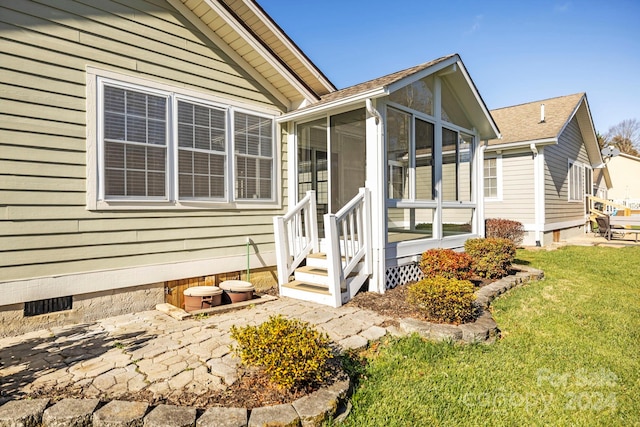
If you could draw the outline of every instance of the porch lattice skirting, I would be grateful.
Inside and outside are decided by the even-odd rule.
[[[387,268],[386,273],[386,278],[385,283],[386,289],[390,289],[394,288],[398,285],[403,285],[409,283],[418,281],[422,279],[423,275],[417,262]]]

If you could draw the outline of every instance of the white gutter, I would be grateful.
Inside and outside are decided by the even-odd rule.
[[[492,151],[509,149],[516,148],[529,148],[533,145],[540,146],[557,144],[558,142],[557,138],[547,138],[543,139],[524,141],[520,141],[511,143],[488,145],[486,150]]]
[[[327,110],[343,107],[352,104],[364,101],[367,99],[377,98],[388,94],[386,87],[380,87],[366,92],[362,92],[351,96],[320,104],[321,105],[307,107],[301,110],[297,110],[284,114],[276,119],[276,123],[280,123],[295,120],[308,116],[317,114]]]

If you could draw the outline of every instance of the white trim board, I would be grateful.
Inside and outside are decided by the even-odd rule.
[[[204,259],[186,262],[97,271],[0,283],[2,290],[2,296],[0,300],[0,306],[64,296],[84,294],[158,283],[167,281],[229,272],[246,270],[247,262],[246,255],[229,257]],[[253,269],[274,266],[276,262],[275,252],[262,253],[250,254],[250,263]]]

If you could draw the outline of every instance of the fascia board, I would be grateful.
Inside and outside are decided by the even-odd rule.
[[[187,7],[179,0],[167,0],[170,4],[218,47],[254,79],[266,89],[279,101],[287,108],[291,108],[291,100],[286,97],[277,89],[259,72],[254,68],[199,18]]]
[[[401,88],[404,87],[432,74],[434,74],[446,68],[451,65],[456,63],[460,58],[456,55],[455,55],[450,58],[422,70],[388,85],[387,90],[388,93],[392,93]]]
[[[216,13],[257,52],[289,82],[294,87],[306,98],[311,102],[318,100],[318,96],[310,91],[293,76],[289,70],[285,67],[259,42],[241,25],[237,21],[225,8],[219,6],[215,0],[204,0],[205,3]]]
[[[316,107],[308,107],[302,110],[288,113],[282,115],[276,119],[276,123],[280,123],[295,120],[309,116],[315,115],[324,111],[341,108],[350,104],[354,104],[358,102],[363,101],[368,98],[377,98],[388,94],[384,87],[380,87],[375,89],[337,100],[321,104]]]
[[[482,110],[490,126],[496,137],[500,137],[500,132],[484,101],[477,90],[477,89],[466,68],[460,59],[458,57],[458,65],[470,89],[474,95],[478,104]],[[483,135],[483,139],[485,138]]]
[[[265,15],[264,11],[252,1],[244,1],[244,4],[255,14],[260,17],[262,22],[275,34],[279,35],[281,41],[296,57],[300,61],[309,69],[310,69],[316,78],[331,92],[336,91],[335,87],[322,73],[305,55],[283,32],[279,26],[272,21],[272,19]]]

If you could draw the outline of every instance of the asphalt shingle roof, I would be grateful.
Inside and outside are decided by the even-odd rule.
[[[491,110],[491,114],[501,132],[502,139],[494,139],[489,141],[489,145],[496,145],[535,140],[557,138],[584,96],[584,92],[517,105]],[[542,104],[545,104],[545,122],[540,121]]]

